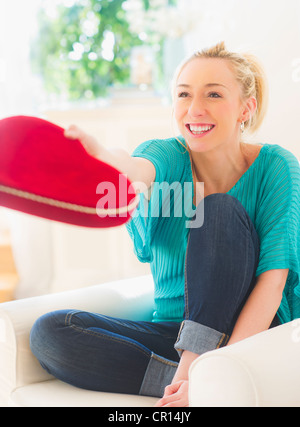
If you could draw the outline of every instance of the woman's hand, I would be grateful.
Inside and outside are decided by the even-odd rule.
[[[101,146],[95,138],[87,134],[82,130],[78,127],[74,125],[72,125],[67,129],[65,130],[64,134],[67,138],[72,139],[77,139],[81,142],[85,149],[90,155],[94,157],[99,158],[100,153],[101,149]]]
[[[163,397],[156,403],[155,407],[188,407],[189,403],[188,398],[188,380],[182,380],[177,382],[173,383],[165,388],[165,392]]]
[[[97,139],[89,135],[75,125],[71,125],[68,129],[65,130],[64,135],[68,138],[73,140],[78,139],[82,144],[86,151],[92,156],[112,166],[123,174],[125,174],[134,186],[136,192],[144,193],[151,185],[155,179],[156,171],[154,165],[147,159],[137,157],[133,157],[125,150],[120,148],[112,149],[108,149],[98,142]]]

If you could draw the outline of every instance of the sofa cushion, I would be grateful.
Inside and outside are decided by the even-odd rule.
[[[57,380],[50,380],[33,384],[18,388],[11,394],[10,401],[10,406],[15,407],[153,407],[158,399],[153,397],[129,395],[125,394],[105,393],[86,390],[77,388]]]

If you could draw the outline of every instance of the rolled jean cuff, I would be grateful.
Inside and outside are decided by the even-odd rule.
[[[186,320],[182,323],[177,340],[175,344],[175,348],[180,356],[185,349],[196,354],[200,355],[206,352],[225,346],[228,341],[229,336],[216,330],[206,326],[190,320]]]
[[[173,362],[169,360],[152,353],[147,369],[145,373],[144,379],[139,392],[140,395],[159,397],[163,397],[165,387],[169,385],[172,381],[176,372],[178,366],[178,362]]]

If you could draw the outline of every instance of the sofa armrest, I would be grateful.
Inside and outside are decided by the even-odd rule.
[[[135,320],[151,320],[153,312],[153,282],[151,276],[144,276],[98,285],[76,290],[41,296],[0,304],[0,406],[6,405],[8,397],[12,390],[18,387],[51,379],[50,375],[40,367],[39,363],[30,350],[29,341],[29,335],[33,324],[38,317],[48,312],[61,309],[77,309],[94,312],[102,313],[106,315]]]
[[[300,371],[299,367],[300,355],[300,318],[294,321],[269,330],[227,347],[212,351],[204,354],[194,361],[190,368],[190,382],[189,386],[190,406],[203,407],[255,407],[300,406]]]

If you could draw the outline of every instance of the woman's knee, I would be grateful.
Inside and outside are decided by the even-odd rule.
[[[216,193],[208,196],[203,199],[204,221],[209,222],[217,221],[222,223],[223,225],[230,224],[235,216],[241,217],[245,217],[248,223],[249,218],[247,213],[245,209],[239,200],[232,196],[228,194],[224,193]]]
[[[36,357],[45,368],[48,359],[53,359],[52,355],[57,354],[57,347],[61,345],[62,339],[61,333],[66,325],[66,318],[69,311],[65,310],[59,310],[61,311],[56,311],[45,314],[36,320],[31,330],[30,335],[30,346],[31,350]]]
[[[242,203],[237,198],[225,193],[216,193],[205,197],[197,208],[202,211],[203,221],[203,226],[199,228],[192,228],[190,232],[198,241],[198,236],[204,233],[211,238],[214,236],[218,237],[224,234],[225,236],[237,234],[247,239],[250,237],[256,250],[259,251],[259,239],[253,223]]]

